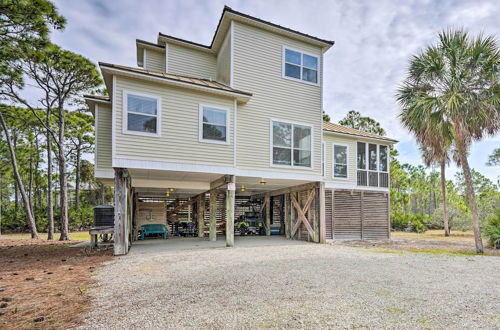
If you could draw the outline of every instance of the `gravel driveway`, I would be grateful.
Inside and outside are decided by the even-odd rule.
[[[223,243],[202,242],[197,239],[150,243],[133,247],[129,255],[114,259],[96,274],[98,285],[93,291],[97,299],[93,309],[86,318],[85,328],[127,329],[132,328],[224,328],[228,329],[265,328],[446,328],[475,328],[500,329],[500,257],[435,255],[415,253],[383,253],[372,250],[335,245],[323,245],[290,241],[274,237],[236,238],[236,248],[222,248]]]

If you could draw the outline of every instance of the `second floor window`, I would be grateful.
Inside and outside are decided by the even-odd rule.
[[[286,77],[300,80],[314,84],[318,84],[319,58],[315,56],[307,54],[287,48],[284,48],[284,76]]]
[[[283,122],[273,121],[272,124],[272,162],[274,165],[278,165],[302,167],[311,167],[311,135],[312,129],[308,126]]]
[[[124,94],[126,114],[126,118],[124,122],[126,132],[138,134],[155,136],[159,135],[158,128],[159,130],[159,98],[150,97],[132,93],[125,92]]]
[[[333,173],[335,178],[340,178],[347,179],[348,175],[348,147],[345,145],[334,144],[333,149]]]
[[[228,127],[228,111],[223,109],[219,109],[212,107],[200,105],[200,141],[218,143],[227,143],[228,141],[227,137]]]

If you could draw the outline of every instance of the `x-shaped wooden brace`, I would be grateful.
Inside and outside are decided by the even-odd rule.
[[[313,188],[309,193],[308,197],[304,206],[305,207],[301,207],[296,198],[294,194],[290,194],[292,203],[298,215],[299,219],[295,224],[292,230],[291,237],[295,237],[294,236],[296,232],[299,228],[301,223],[303,223],[312,239],[314,236],[314,232],[310,224],[305,215],[308,211],[311,206],[315,196],[316,191]]]

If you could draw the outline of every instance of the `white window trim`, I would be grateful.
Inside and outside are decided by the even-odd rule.
[[[215,105],[205,104],[199,104],[199,142],[206,143],[229,145],[230,143],[230,112],[229,108],[226,108]],[[210,108],[218,111],[226,113],[226,141],[220,141],[209,139],[203,139],[203,111],[204,107]]]
[[[316,86],[320,86],[321,65],[320,56],[316,54],[309,53],[301,50],[295,49],[292,47],[288,47],[290,46],[283,45],[282,50],[282,78],[311,85]],[[317,58],[318,63],[317,74],[317,83],[310,82],[305,80],[286,76],[285,73],[285,52],[287,49],[293,51],[301,53],[301,57],[300,74],[302,78],[303,58],[302,60],[303,54],[311,56]]]
[[[356,171],[366,171],[368,176],[370,172],[373,173],[383,173],[390,174],[390,146],[383,144],[372,143],[364,141],[357,141],[365,144],[365,150],[366,164],[365,169],[361,169],[357,167],[357,150],[356,153]],[[369,170],[369,144],[374,144],[377,146],[376,150],[377,154],[376,161],[377,170]],[[380,171],[380,147],[383,146],[387,148],[387,171]],[[380,179],[378,179],[378,188],[388,189],[386,188],[380,187]],[[366,187],[377,188],[368,185]],[[390,186],[390,175],[389,177],[389,188]],[[364,187],[363,185],[358,187]],[[369,177],[366,178],[369,180]],[[357,142],[356,147],[357,149]]]
[[[349,166],[349,146],[348,144],[338,143],[332,143],[332,178],[336,180],[349,180],[349,173],[350,175]],[[346,147],[346,164],[339,164],[342,165],[346,165],[346,177],[336,177],[335,174],[335,163],[336,165],[335,158],[335,146],[339,146]]]
[[[312,125],[303,123],[271,118],[270,121],[270,138],[269,136],[270,144],[270,149],[269,153],[270,157],[270,167],[279,168],[289,168],[311,170],[314,168],[314,128]],[[303,166],[293,165],[293,126],[292,129],[292,142],[291,151],[292,149],[291,156],[291,165],[282,165],[273,163],[273,150],[274,146],[273,139],[273,122],[279,122],[294,125],[305,126],[311,129],[311,164],[309,167]]]
[[[161,97],[156,95],[149,94],[127,90],[123,90],[123,98],[122,120],[123,124],[122,125],[122,132],[123,134],[144,136],[149,137],[161,137]],[[157,120],[157,132],[155,133],[142,132],[138,131],[128,130],[128,113],[127,109],[128,105],[128,95],[133,95],[146,97],[151,98],[156,100],[157,104],[157,112],[156,116]],[[153,115],[138,113],[139,114],[153,117]]]

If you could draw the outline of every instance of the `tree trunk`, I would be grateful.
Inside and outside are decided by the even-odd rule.
[[[81,151],[80,146],[77,147],[76,160],[76,170],[75,189],[75,208],[78,210],[80,206],[80,165]]]
[[[11,158],[12,167],[14,172],[15,179],[18,185],[24,204],[28,224],[31,234],[32,239],[38,239],[38,234],[35,221],[30,206],[28,197],[25,190],[19,172],[15,152],[4,118],[2,113],[0,111],[0,123],[5,133],[6,140],[8,145],[9,151]]]
[[[17,181],[14,181],[14,211],[15,209],[13,222],[17,224],[17,218],[19,210],[19,191]],[[12,136],[14,152],[17,148],[17,138],[15,133],[13,137]]]
[[[30,151],[29,162],[28,191],[28,196],[29,204],[31,208],[31,209],[33,213],[33,152],[31,142],[30,145]]]
[[[463,137],[462,139],[460,132],[459,133],[460,128],[459,127],[455,129],[455,135],[456,145],[460,162],[463,172],[466,185],[466,191],[468,200],[472,215],[472,224],[474,233],[476,249],[476,253],[483,253],[484,251],[480,228],[477,204],[471,173],[467,157],[467,152],[465,142]]]
[[[3,196],[3,182],[1,174],[0,175],[0,237],[2,232],[1,233],[2,218],[2,214]]]
[[[58,156],[60,192],[59,196],[60,202],[61,231],[60,240],[69,240],[68,231],[69,233],[68,208],[68,201],[67,172],[66,174],[67,169],[64,140],[65,138],[65,118],[63,102],[62,103],[60,99],[58,110],[59,129],[58,134]]]
[[[52,176],[52,149],[50,133],[47,129],[46,135],[47,143],[47,206],[48,228],[48,235],[47,240],[54,240],[54,227],[53,204],[53,199]],[[50,125],[50,113],[47,116],[47,125]]]
[[[440,163],[441,171],[441,188],[443,203],[443,220],[445,236],[450,236],[449,224],[448,219],[447,203],[446,188],[446,178],[445,169],[446,165],[444,161]]]

